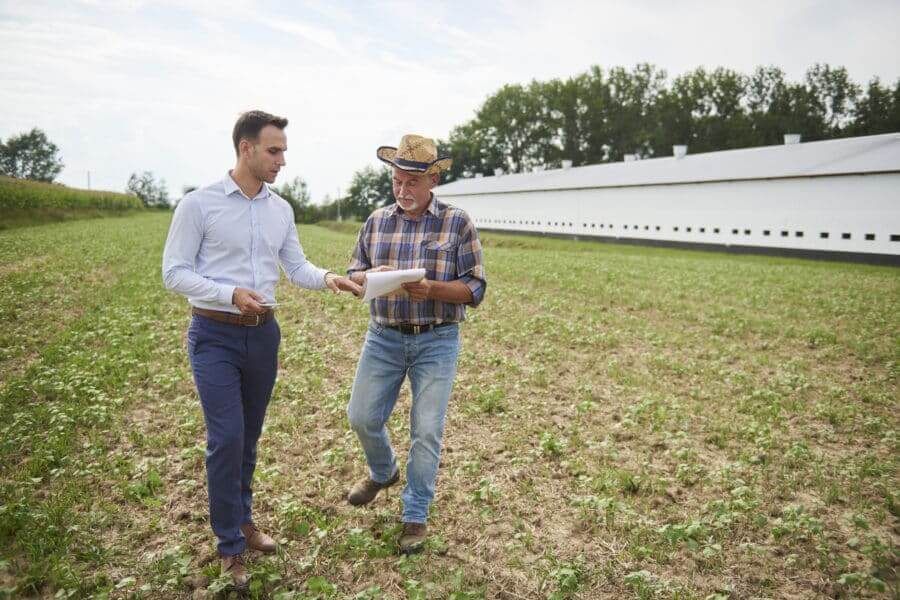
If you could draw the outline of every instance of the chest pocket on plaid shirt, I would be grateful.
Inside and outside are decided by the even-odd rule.
[[[426,270],[426,278],[436,280],[445,280],[456,279],[456,259],[458,242],[454,239],[426,239],[421,242],[420,254],[422,265]]]

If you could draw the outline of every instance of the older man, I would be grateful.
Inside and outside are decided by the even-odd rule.
[[[371,300],[371,318],[360,358],[348,408],[348,418],[364,449],[370,474],[353,487],[347,497],[352,505],[363,505],[372,501],[380,490],[396,483],[401,478],[386,426],[404,380],[408,375],[412,389],[411,440],[406,472],[407,483],[402,494],[403,507],[400,552],[407,554],[420,551],[426,538],[428,510],[434,496],[448,402],[456,372],[459,343],[458,324],[466,318],[466,305],[476,307],[483,299],[486,286],[480,241],[475,225],[465,212],[435,198],[431,190],[438,184],[440,172],[449,168],[452,159],[438,156],[434,141],[415,135],[405,135],[398,147],[382,146],[377,151],[377,158],[392,166],[394,205],[373,211],[361,231],[348,272],[352,281],[363,285],[367,272],[395,269],[425,268],[425,280],[404,284],[405,293]]]
[[[251,515],[252,478],[256,462],[256,447],[276,376],[280,329],[274,317],[275,291],[281,265],[291,282],[301,287],[360,293],[359,285],[309,263],[300,245],[291,207],[265,184],[273,182],[285,161],[287,120],[259,110],[241,114],[232,131],[237,165],[220,181],[186,195],[176,208],[165,247],[162,270],[165,286],[187,297],[192,307],[193,318],[188,331],[188,352],[205,419],[207,431],[206,463],[211,527],[217,537],[222,571],[230,573],[237,588],[248,582],[242,555],[246,547],[264,552],[275,552],[275,542],[255,526]]]

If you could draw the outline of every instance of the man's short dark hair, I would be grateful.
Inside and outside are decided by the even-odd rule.
[[[235,123],[232,136],[235,150],[239,156],[239,144],[242,139],[246,139],[253,142],[258,141],[261,129],[268,125],[272,125],[283,130],[288,124],[288,120],[260,110],[251,110],[241,114]]]

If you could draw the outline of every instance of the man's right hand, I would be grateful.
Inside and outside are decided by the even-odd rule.
[[[249,315],[253,315],[265,313],[267,309],[258,304],[265,301],[261,295],[252,290],[238,287],[234,290],[232,298],[232,303],[240,310],[242,314]]]

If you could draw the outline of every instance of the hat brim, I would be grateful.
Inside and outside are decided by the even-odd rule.
[[[376,154],[377,158],[385,163],[407,172],[430,173],[436,173],[449,170],[452,164],[452,158],[448,157],[440,157],[431,162],[421,162],[405,160],[396,157],[397,147],[383,146],[377,149]]]

